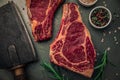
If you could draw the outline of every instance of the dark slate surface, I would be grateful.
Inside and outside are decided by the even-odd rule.
[[[106,66],[105,71],[103,77],[105,77],[101,80],[120,80],[120,44],[120,4],[119,6],[120,0],[98,0],[98,2],[93,6],[88,8],[84,7],[79,4],[78,0],[67,0],[63,3],[72,2],[74,2],[78,4],[80,8],[79,9],[81,13],[84,24],[85,23],[91,34],[92,39],[95,46],[96,51],[98,56],[97,55],[98,59],[102,53],[103,53],[105,49],[110,49],[108,52],[108,57],[111,62],[118,66],[119,67],[113,67],[109,64]],[[37,52],[39,60],[38,62],[30,64],[27,68],[26,71],[29,80],[52,80],[54,79],[50,79],[48,76],[49,73],[47,72],[40,66],[41,60],[43,60],[47,62],[49,62],[49,46],[54,39],[59,29],[60,22],[62,15],[62,4],[58,9],[56,13],[55,12],[55,17],[53,23],[53,36],[50,40],[42,42],[34,42]],[[108,27],[104,29],[100,30],[98,30],[92,27],[89,22],[88,19],[88,17],[90,10],[97,6],[102,6],[100,5],[106,6],[112,13],[112,21]],[[67,77],[71,78],[73,80],[92,80],[94,79],[89,79],[65,69],[61,68],[58,67],[58,68],[60,71],[62,73]],[[20,7],[21,13],[22,13],[26,23],[28,25],[28,29],[32,37],[31,30],[31,29],[29,25],[29,21],[26,13],[25,2],[23,1],[22,0],[20,4],[20,1],[16,0],[14,0],[19,7]],[[5,70],[1,70],[0,73],[0,80],[13,80],[13,77],[11,73]],[[2,0],[1,3],[2,1],[1,5],[2,5],[8,0]],[[93,74],[93,76],[96,75],[97,71]],[[24,11],[21,9],[25,8],[25,10]],[[104,42],[101,42],[101,40],[104,40]],[[116,39],[118,40],[115,40]]]

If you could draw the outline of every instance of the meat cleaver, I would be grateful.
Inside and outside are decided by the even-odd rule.
[[[33,43],[29,34],[22,18],[20,14],[19,10],[15,4],[14,2],[8,2],[7,4],[1,7],[0,8],[0,68],[8,69],[13,70],[15,76],[15,80],[26,80],[25,78],[24,69],[22,69],[26,66],[25,65],[31,62],[36,61],[37,57],[36,59],[36,53],[34,48]]]

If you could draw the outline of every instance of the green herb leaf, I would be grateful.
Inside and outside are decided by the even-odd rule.
[[[94,77],[94,80],[102,80],[103,75],[105,66],[109,63],[114,67],[116,67],[116,65],[115,65],[111,62],[108,60],[107,51],[108,50],[105,50],[102,57],[101,62],[100,60],[101,63],[95,67],[93,68],[99,70],[98,74]]]
[[[94,80],[98,80],[102,74],[103,72],[103,68],[101,68],[100,71],[94,79]]]
[[[101,64],[97,66],[93,69],[98,69],[102,67],[104,65],[102,64]]]
[[[103,56],[101,60],[101,64],[100,64],[93,69],[100,69],[99,73],[98,73],[94,79],[95,80],[99,80],[101,77],[102,79],[102,77],[104,70],[105,67],[107,63],[107,51],[105,49]]]
[[[45,62],[43,62],[41,66],[42,66],[48,71],[50,72],[55,76],[53,77],[58,79],[56,80],[62,80],[60,74],[59,76],[59,72],[58,74],[51,65],[52,64],[49,64]]]
[[[45,68],[43,69],[45,69],[53,75],[49,76],[50,78],[58,80],[69,80],[69,79],[62,75],[54,69],[50,63],[42,62],[41,66]]]

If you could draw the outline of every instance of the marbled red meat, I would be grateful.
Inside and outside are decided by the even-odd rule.
[[[63,14],[62,18],[59,32],[53,43],[50,46],[50,58],[51,62],[75,72],[83,75],[87,77],[91,77],[94,70],[94,64],[96,56],[96,53],[93,44],[91,40],[91,37],[89,32],[87,28],[83,22],[82,21],[81,15],[80,15],[78,7],[75,3],[66,3],[68,4],[64,4],[63,9]]]
[[[52,24],[54,13],[56,10],[58,6],[59,6],[62,1],[63,0],[26,0],[28,9],[28,14],[30,18],[32,26],[32,33],[35,39],[35,41],[41,41],[49,39],[52,35]]]

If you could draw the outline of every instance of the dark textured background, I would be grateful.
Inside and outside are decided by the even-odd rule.
[[[114,67],[109,64],[106,66],[105,71],[103,77],[104,77],[103,80],[120,80],[120,29],[117,28],[120,28],[120,0],[98,0],[98,2],[93,6],[88,8],[84,7],[79,4],[78,0],[67,0],[64,3],[70,2],[74,2],[78,4],[80,7],[79,9],[81,13],[83,20],[84,24],[85,23],[91,34],[92,39],[95,46],[95,47],[98,57],[104,52],[104,50],[109,48],[110,49],[108,52],[108,57],[111,62],[118,66],[119,67]],[[62,4],[58,9],[55,14],[55,16],[53,22],[53,36],[50,40],[42,42],[34,42],[35,48],[36,48],[39,61],[34,63],[29,64],[26,69],[27,77],[28,75],[28,80],[54,80],[49,78],[48,79],[48,74],[50,73],[46,72],[40,65],[42,59],[43,60],[47,62],[49,62],[49,46],[54,39],[59,29],[60,22],[62,14]],[[112,13],[112,21],[108,27],[104,29],[100,30],[98,30],[94,28],[89,24],[88,17],[89,13],[91,9],[97,6],[102,6],[102,5],[107,7]],[[30,21],[29,23],[28,17],[26,13],[25,0],[13,0],[18,6],[20,9],[28,29],[31,35]],[[71,78],[71,80],[94,80],[92,79],[88,79],[80,75],[67,70],[62,68],[59,68],[60,71],[67,77]],[[10,71],[6,70],[0,69],[0,80],[13,80],[13,76]],[[1,6],[7,3],[8,0],[0,0],[0,6]],[[101,42],[101,40],[104,40],[104,42]],[[117,40],[117,41],[115,40],[116,38]],[[118,42],[118,44],[115,43]],[[95,72],[94,75],[96,74]]]

